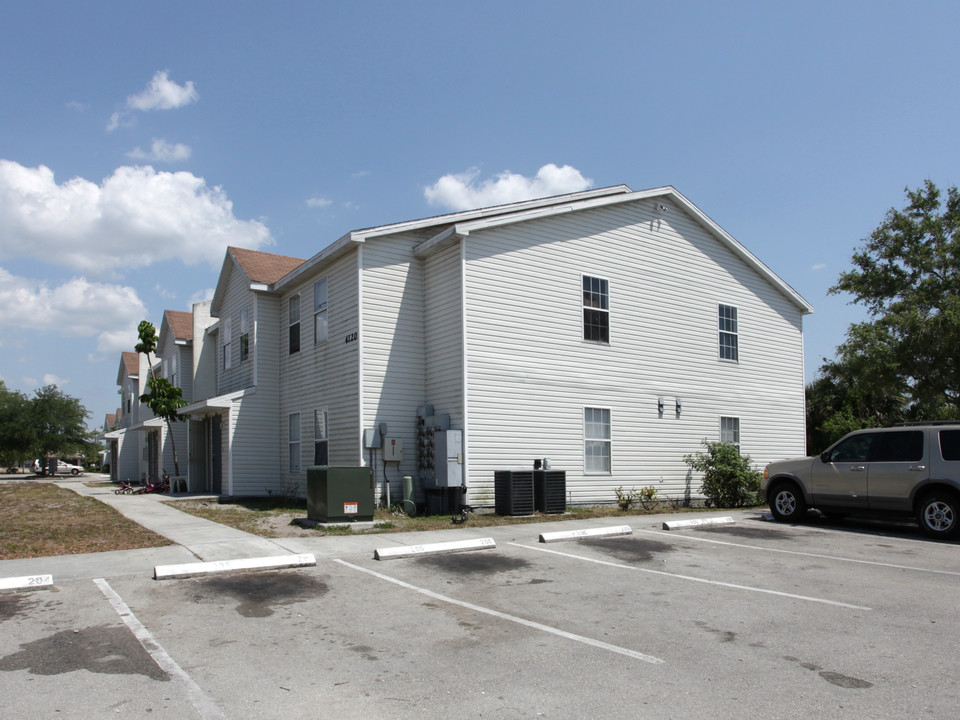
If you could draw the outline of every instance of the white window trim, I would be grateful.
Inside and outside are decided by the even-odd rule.
[[[324,406],[315,409],[314,414],[314,460],[316,463],[316,448],[318,444],[322,442],[326,444],[327,454],[327,462],[329,465],[330,437],[329,412],[328,407]],[[322,413],[324,429],[323,438],[319,437],[317,430],[318,426],[317,421],[317,417],[318,413]]]
[[[299,474],[303,472],[302,455],[302,422],[301,413],[299,411],[288,414],[287,433],[288,431],[288,471],[292,474]],[[297,423],[298,437],[295,441],[291,436],[293,434],[290,432],[292,427],[291,422],[294,416],[297,418]],[[296,466],[294,469],[293,460],[296,457]],[[296,447],[296,454],[293,453]]]
[[[580,287],[581,323],[581,338],[582,342],[597,345],[609,345],[611,332],[611,311],[610,280],[604,277],[582,273]],[[586,325],[583,317],[586,310],[592,310],[602,312],[606,314],[607,322],[607,340],[595,340],[586,338]],[[606,285],[606,294],[607,308],[596,308],[585,304],[583,300],[583,289],[584,281],[588,278],[603,281]]]
[[[222,332],[223,342],[223,366],[224,370],[228,370],[232,368],[232,323],[230,317],[224,319]]]
[[[730,442],[726,440],[724,438],[724,421],[727,420],[736,422],[736,434],[737,438],[735,442],[730,443],[740,449],[742,441],[742,426],[741,419],[739,416],[725,415],[718,418],[718,436],[721,442]]]
[[[314,320],[314,344],[318,345],[327,341],[329,337],[329,320],[328,316],[329,296],[329,287],[326,276],[315,281],[314,286],[314,310],[313,314]],[[320,307],[318,307],[316,295],[317,295],[317,288],[322,282],[326,298]],[[322,314],[325,326],[325,332],[324,337],[320,338],[317,332],[317,322]]]
[[[302,312],[301,303],[301,294],[297,293],[288,300],[288,313],[287,354],[291,355],[299,353],[302,348],[302,333],[301,316]],[[295,324],[297,328],[298,341],[296,350],[291,350],[290,343],[290,332]],[[291,311],[296,307],[296,320],[293,319],[293,314]]]
[[[613,442],[613,415],[611,407],[589,406],[584,405],[581,409],[581,416],[583,440],[582,448],[583,452],[583,466],[585,475],[594,476],[610,476],[613,472],[612,442]],[[587,442],[604,442],[607,444],[609,461],[609,466],[606,470],[588,469]],[[587,424],[586,411],[588,410],[607,412],[608,429],[609,435],[607,438],[595,438],[587,436]]]
[[[239,338],[240,354],[240,363],[250,359],[251,354],[249,337],[250,333],[250,309],[248,305],[241,309],[239,323],[239,328],[240,334]],[[246,353],[246,357],[244,357],[244,336],[247,340]]]
[[[739,307],[728,303],[717,303],[717,310],[715,318],[717,323],[717,357],[721,362],[734,363],[739,363],[740,357],[740,334],[739,330],[740,326],[740,320]],[[735,313],[736,331],[724,330],[720,328],[720,308],[731,308]],[[723,344],[721,340],[724,334],[733,336],[736,340],[736,358],[727,358],[723,357]]]

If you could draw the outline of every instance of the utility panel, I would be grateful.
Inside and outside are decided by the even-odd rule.
[[[383,438],[382,458],[384,462],[401,462],[403,459],[403,440],[398,438]]]
[[[462,431],[458,430],[444,430],[434,433],[435,459],[435,488],[460,487],[463,481],[463,454]]]

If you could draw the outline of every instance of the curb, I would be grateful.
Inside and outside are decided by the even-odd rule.
[[[277,569],[281,568],[315,566],[316,560],[314,554],[303,554],[290,556],[268,557],[193,563],[163,566],[156,566],[154,570],[154,580],[187,578],[199,575],[218,573],[224,573],[248,570]]]

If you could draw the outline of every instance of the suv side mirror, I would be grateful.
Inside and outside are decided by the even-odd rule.
[[[829,463],[830,461],[829,451],[824,451],[819,455],[821,462],[825,463]]]

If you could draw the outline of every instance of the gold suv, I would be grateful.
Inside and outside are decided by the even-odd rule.
[[[818,456],[773,462],[765,468],[761,491],[775,519],[784,522],[799,522],[812,507],[830,517],[839,518],[850,515],[895,516],[913,516],[928,536],[939,539],[954,538],[960,529],[960,422],[903,424],[884,428],[860,430],[848,434]]]

